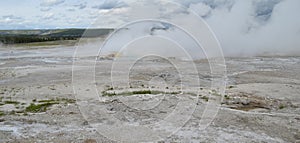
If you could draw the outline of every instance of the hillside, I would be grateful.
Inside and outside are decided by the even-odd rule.
[[[60,40],[75,40],[79,38],[99,37],[102,36],[106,35],[113,31],[113,29],[51,29],[47,30],[41,29],[39,30],[0,30],[0,42],[4,44],[28,43],[35,42],[53,41]]]

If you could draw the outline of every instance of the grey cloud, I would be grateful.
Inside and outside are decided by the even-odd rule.
[[[5,19],[7,18],[12,19],[22,19],[22,18],[17,16],[11,15],[5,15],[1,17]]]
[[[45,19],[53,19],[54,18],[54,14],[52,13],[48,14],[47,14],[42,17]]]
[[[66,11],[72,11],[70,12],[75,11],[75,9],[71,7],[70,7],[66,9],[68,10]]]
[[[35,16],[41,20],[46,21],[50,21],[57,20],[60,18],[56,15],[58,14],[50,13],[44,13],[46,14]]]
[[[39,5],[49,7],[61,4],[65,2],[65,0],[45,0]]]
[[[199,4],[192,4],[189,6],[189,10],[190,10],[196,13],[203,18],[206,18],[210,16],[211,14],[212,9],[208,5],[201,3],[197,3]]]
[[[21,17],[16,16],[12,15],[6,15],[2,16],[2,17],[0,21],[0,23],[19,23],[23,21],[24,19]]]
[[[283,1],[281,0],[254,0],[251,2],[252,6],[251,11],[247,11],[249,16],[247,30],[244,31],[249,32],[251,32],[250,31],[267,23],[270,18],[271,18],[273,11],[274,7],[281,2]],[[216,11],[220,9],[224,9],[228,11],[230,13],[232,9],[232,7],[238,3],[239,3],[239,1],[231,0],[189,0],[185,1],[181,1],[180,3],[188,7],[189,7],[189,9],[194,11],[198,14],[203,18],[206,19],[213,15]],[[246,11],[246,10],[240,9],[239,13],[247,12]]]
[[[252,3],[254,8],[253,11],[253,16],[256,18],[257,22],[261,22],[262,23],[269,20],[272,14],[273,10],[276,5],[282,1],[283,0],[254,0]],[[232,9],[233,5],[237,3],[235,0],[189,0],[185,1],[181,1],[180,3],[188,7],[189,7],[201,4],[204,5],[208,6],[213,10],[224,8],[228,10],[229,11]],[[201,7],[200,9],[193,9],[196,11],[202,11]],[[205,18],[209,15],[205,15],[204,18]]]
[[[256,16],[257,20],[262,21],[268,21],[270,18],[272,14],[274,8],[277,4],[281,2],[281,0],[259,0],[258,2],[258,0],[254,2],[255,10],[255,18]]]
[[[73,6],[79,8],[77,9],[82,9],[86,8],[87,4],[86,2],[82,3],[79,4]]]
[[[184,6],[185,7],[190,9],[188,10],[191,10],[195,12],[200,16],[203,18],[207,18],[212,15],[212,11],[220,9],[224,9],[228,11],[230,11],[235,3],[235,0],[186,0],[184,1],[178,0],[175,1]]]
[[[52,9],[49,7],[42,7],[40,10],[40,11],[45,12],[50,11]]]
[[[231,9],[235,1],[231,0],[205,0],[201,3],[203,3],[209,6],[213,9],[220,8],[227,8],[229,10]]]
[[[223,7],[230,9],[233,5],[236,2],[233,0],[186,0],[184,1],[180,0],[176,0],[176,2],[177,2],[185,6],[185,7],[189,7],[191,4],[195,4],[202,3],[206,5],[207,5],[213,9],[220,8],[225,8]]]
[[[91,8],[100,9],[111,9],[116,8],[127,7],[127,4],[125,2],[118,0],[105,0],[102,4],[94,6]]]
[[[86,2],[82,3],[73,5],[70,5],[70,6],[66,8],[66,10],[72,12],[77,10],[81,10],[86,8],[87,4]]]

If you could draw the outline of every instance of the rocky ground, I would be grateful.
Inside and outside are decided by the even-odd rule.
[[[137,62],[128,75],[125,70],[115,70],[115,84],[111,85],[111,57],[99,58],[96,63],[94,81],[88,81],[85,64],[95,62],[93,58],[87,57],[83,65],[73,69],[77,73],[75,79],[81,79],[81,84],[90,83],[89,88],[72,84],[72,71],[74,47],[70,46],[60,46],[31,48],[19,46],[15,47],[9,47],[1,46],[0,52],[0,142],[116,142],[111,135],[122,136],[124,140],[129,142],[147,137],[145,130],[134,129],[126,135],[109,128],[116,126],[118,120],[127,125],[140,126],[152,125],[163,120],[172,121],[167,117],[181,104],[187,111],[177,118],[183,117],[188,122],[182,122],[173,117],[174,125],[184,126],[172,134],[166,134],[165,130],[173,130],[173,125],[160,124],[160,126],[147,126],[152,129],[159,128],[157,133],[162,133],[159,139],[154,137],[157,142],[300,142],[300,57],[270,57],[226,58],[227,74],[227,82],[225,94],[221,94],[210,87],[212,79],[207,61],[203,60],[195,61],[199,73],[196,74],[189,70],[183,71],[187,78],[181,79],[183,73],[179,73],[169,61],[165,59],[153,58],[145,59]],[[206,107],[209,103],[218,103],[218,113],[207,128],[200,130],[198,126],[203,117]],[[183,61],[175,58],[169,60],[181,67],[187,66],[190,61]],[[200,86],[193,82],[198,76],[200,82]],[[85,98],[78,98],[77,94],[86,94]],[[128,77],[128,84],[122,82]],[[133,133],[141,131],[137,136]],[[97,97],[89,96],[96,93]]]

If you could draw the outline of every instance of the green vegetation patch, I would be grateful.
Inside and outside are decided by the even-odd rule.
[[[230,89],[235,88],[233,87],[235,86],[231,85],[227,87]]]
[[[46,112],[48,107],[49,107],[55,104],[59,104],[63,102],[63,103],[67,104],[68,103],[74,103],[77,101],[73,99],[61,98],[62,99],[57,98],[56,99],[52,99],[42,100],[37,101],[38,103],[34,104],[36,103],[32,103],[27,107],[26,107],[25,111],[28,112],[36,113],[41,112]]]
[[[2,111],[0,111],[0,116],[4,116],[6,114]]]
[[[205,96],[202,96],[201,99],[205,100],[207,103],[209,101],[209,97]]]
[[[151,94],[153,93],[149,90],[143,90],[139,91],[133,91],[132,94]]]
[[[48,100],[41,100],[37,102],[41,103],[45,103],[58,101],[54,99],[50,99]]]
[[[54,99],[40,100],[37,102],[42,103],[46,103],[57,102],[72,103],[76,103],[76,100],[75,99],[61,98],[58,98]]]
[[[53,105],[55,104],[59,104],[59,102],[45,102],[47,103],[37,104],[32,103],[27,107],[26,107],[25,111],[28,112],[36,113],[41,112],[46,112],[48,107]]]
[[[224,95],[225,99],[228,100],[231,98],[227,95]]]
[[[24,113],[24,115],[26,115],[28,111],[29,112],[33,113],[46,112],[48,108],[49,107],[55,104],[62,104],[75,103],[76,101],[75,99],[61,98],[55,98],[57,99],[52,99],[38,100],[34,99],[33,102],[35,102],[30,104],[30,105],[26,107],[20,105],[26,105],[26,103],[21,103],[17,101],[4,101],[0,103],[0,107],[1,105],[10,104],[14,104],[16,108],[21,110],[13,111],[12,111],[7,114],[12,115],[13,115],[16,113]],[[2,111],[0,111],[0,116],[7,115]]]
[[[282,103],[279,107],[279,109],[281,109],[285,108],[285,107]]]
[[[76,100],[74,99],[63,98],[58,100],[59,101],[61,101],[65,103],[76,103]]]
[[[144,90],[138,90],[140,91],[125,92],[118,93],[110,91],[111,92],[103,91],[102,94],[104,96],[115,96],[119,95],[128,96],[132,95],[145,94],[155,94],[153,95],[158,94],[178,94],[181,92],[175,92],[177,91],[171,92],[158,91]]]
[[[5,104],[12,104],[16,105],[20,103],[21,102],[15,101],[4,101]]]
[[[106,92],[102,92],[102,95],[105,96],[113,96],[118,95],[114,92],[110,93]]]

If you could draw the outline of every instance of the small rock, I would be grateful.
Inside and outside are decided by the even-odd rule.
[[[94,139],[87,139],[83,142],[86,143],[96,143],[98,142]]]
[[[86,125],[84,126],[89,125],[88,123],[88,121],[84,121],[82,124],[82,125]]]
[[[244,105],[249,105],[250,101],[249,103],[249,100],[245,99],[241,99],[240,102]]]

